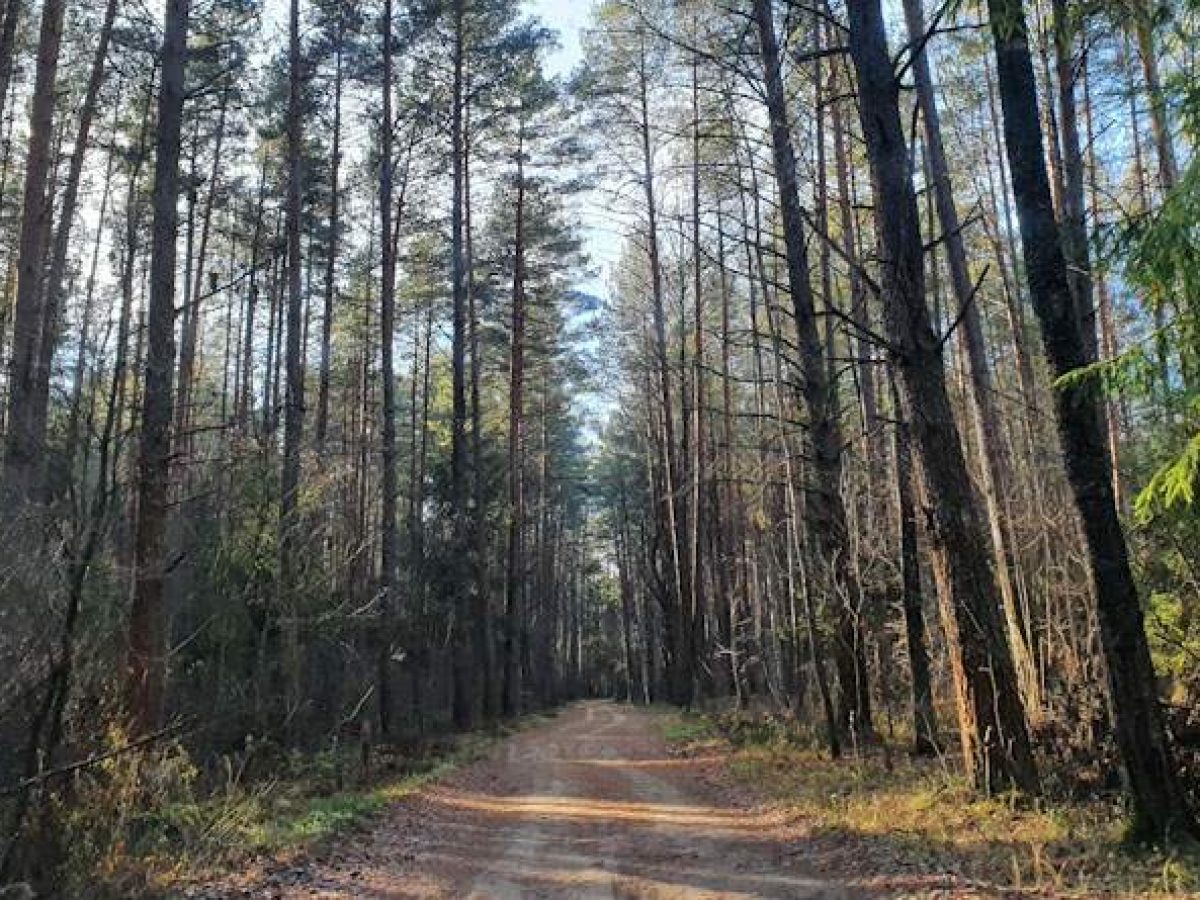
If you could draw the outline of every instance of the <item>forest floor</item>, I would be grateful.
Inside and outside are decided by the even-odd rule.
[[[719,735],[706,720],[605,702],[585,701],[498,744],[485,758],[415,792],[381,813],[367,827],[286,862],[263,863],[187,894],[191,898],[434,898],[625,897],[650,898],[771,897],[1073,897],[1184,893],[1183,878],[1173,857],[1130,860],[1089,833],[1077,842],[1086,861],[1075,872],[1065,865],[1054,827],[1070,830],[1069,817],[1020,811],[995,800],[974,806],[951,791],[932,797],[915,771],[899,774],[889,760],[886,776],[863,778],[867,762],[821,762],[819,756],[778,744],[738,745]]]

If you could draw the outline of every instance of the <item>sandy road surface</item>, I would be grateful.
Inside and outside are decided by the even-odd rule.
[[[391,810],[374,831],[320,861],[292,870],[261,896],[398,898],[435,897],[506,898],[561,897],[580,898],[845,897],[851,892],[803,874],[803,857],[781,821],[730,802],[703,773],[703,761],[670,758],[653,715],[610,703],[594,702],[575,705],[551,722],[523,732],[501,746],[491,757]]]

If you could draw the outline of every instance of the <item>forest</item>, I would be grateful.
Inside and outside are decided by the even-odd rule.
[[[1167,848],[1200,839],[1200,66],[1196,0],[498,0],[0,0],[0,896],[132,896],[136,860],[215,833],[186,818],[328,764],[339,787],[591,697],[780,727],[835,764],[892,755],[935,760],[976,795],[1035,806],[1101,799],[1126,841]]]

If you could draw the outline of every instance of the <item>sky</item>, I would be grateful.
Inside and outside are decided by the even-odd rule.
[[[590,22],[595,0],[525,0],[526,11],[557,32],[559,45],[545,60],[548,74],[565,80],[581,60],[581,34]],[[575,290],[602,298],[606,295],[607,267],[618,257],[621,241],[612,226],[610,213],[606,213],[590,193],[575,199],[574,206],[582,240],[592,265],[590,272],[583,274]],[[266,0],[264,21],[265,33],[283,37],[286,20],[286,3],[282,0]],[[586,409],[588,437],[594,439],[607,407],[602,398],[576,398]]]
[[[581,32],[590,22],[594,0],[526,0],[526,9],[558,33],[559,47],[545,59],[548,74],[566,79],[581,60]],[[599,297],[605,296],[606,264],[615,258],[619,249],[619,240],[595,205],[596,199],[589,192],[576,200],[576,209],[584,247],[593,264],[593,274],[584,277],[576,287],[579,291]],[[585,443],[593,446],[597,443],[600,431],[612,408],[612,401],[602,390],[600,394],[576,394],[573,399],[583,421]],[[587,341],[587,352],[599,353],[599,346],[594,339]]]
[[[592,0],[528,0],[527,5],[528,10],[558,32],[561,46],[547,61],[551,74],[565,76],[574,68],[580,57],[580,33],[589,20],[592,7]]]
[[[559,47],[545,59],[548,74],[566,79],[578,65],[582,58],[581,35],[590,22],[596,0],[526,0],[525,5],[528,12],[558,33]],[[613,227],[613,211],[588,192],[575,203],[586,249],[594,266],[601,270],[616,260],[620,251],[620,239]],[[589,279],[579,288],[591,293],[604,294],[603,277]]]

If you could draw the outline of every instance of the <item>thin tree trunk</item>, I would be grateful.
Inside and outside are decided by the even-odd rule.
[[[472,148],[469,109],[464,112],[464,245],[467,273],[466,281],[471,380],[470,387],[471,431],[472,513],[469,531],[472,563],[474,568],[472,598],[474,666],[477,678],[471,692],[480,705],[484,719],[490,720],[495,717],[497,699],[493,687],[496,681],[496,665],[492,622],[488,546],[488,530],[485,526],[485,464],[483,456],[483,406],[481,398],[481,384],[483,376],[483,355],[478,292],[475,288],[471,185],[471,156]]]
[[[787,277],[799,342],[800,363],[813,459],[813,477],[806,486],[806,512],[819,563],[825,570],[821,579],[831,602],[837,610],[838,632],[835,661],[841,691],[839,717],[843,724],[852,724],[861,736],[872,733],[869,687],[859,613],[860,601],[858,587],[850,572],[850,547],[844,499],[841,494],[842,444],[836,393],[829,380],[824,351],[818,329],[806,247],[804,217],[799,198],[795,157],[790,130],[790,119],[781,70],[780,54],[770,0],[754,0],[754,16],[759,38],[787,264]]]
[[[67,470],[71,471],[74,467],[81,437],[85,383],[89,381],[87,374],[87,356],[91,348],[94,307],[100,259],[105,231],[105,220],[108,214],[112,188],[112,182],[117,154],[110,151],[107,155],[96,228],[81,314],[80,335],[73,371],[71,400],[66,442],[68,458]],[[114,110],[112,130],[114,136],[118,125],[118,112]],[[86,473],[87,458],[85,449],[83,468]],[[91,402],[94,410],[94,396]]]
[[[327,435],[331,368],[331,344],[336,291],[336,272],[340,234],[340,184],[343,76],[343,60],[346,10],[339,4],[335,42],[335,66],[333,104],[332,147],[330,157],[330,188],[329,243],[326,262],[321,340],[317,414],[315,434],[318,452],[323,449]]]
[[[676,493],[680,485],[680,473],[675,451],[674,415],[661,258],[659,243],[653,150],[651,142],[648,75],[646,53],[643,36],[639,41],[638,102],[643,190],[647,217],[646,245],[650,272],[653,312],[654,349],[661,402],[661,439],[658,444],[662,461],[661,472],[664,480],[659,495],[670,554],[669,608],[665,614],[670,649],[668,672],[672,702],[683,707],[692,703],[694,686],[693,657],[690,643],[691,627],[688,615],[691,603],[685,589],[681,526]]]
[[[267,162],[264,157],[260,170],[258,197],[250,248],[249,279],[243,328],[242,379],[238,404],[238,423],[243,432],[249,431],[252,419],[254,390],[254,323],[259,291],[258,278],[260,266],[260,243],[266,193]]]
[[[1111,290],[1105,273],[1102,269],[1096,272],[1097,312],[1100,334],[1098,359],[1113,360],[1119,354]],[[1093,123],[1093,107],[1091,102],[1089,71],[1085,57],[1083,73],[1084,95],[1084,106],[1086,118],[1086,143],[1088,150],[1088,179],[1089,209],[1093,227],[1100,227],[1100,194],[1098,182],[1099,168],[1095,150],[1095,137]],[[1106,420],[1109,456],[1112,464],[1112,478],[1114,501],[1119,512],[1125,511],[1124,491],[1121,474],[1121,423],[1119,402],[1108,402],[1106,412]]]
[[[466,47],[465,0],[453,0],[453,17],[451,144],[452,168],[451,225],[452,339],[452,384],[450,485],[453,547],[456,554],[468,551],[468,526],[466,354],[467,334],[467,277],[464,238],[464,175],[465,157],[464,124],[466,97],[464,74]],[[467,731],[472,721],[472,699],[469,695],[469,621],[471,606],[465,566],[454,566],[452,575],[447,580],[450,602],[454,611],[452,638],[452,717],[456,728]]]
[[[5,6],[3,19],[0,23],[0,112],[2,112],[8,101],[12,74],[14,70],[17,28],[24,10],[25,0],[8,0]]]
[[[1159,69],[1159,51],[1156,45],[1153,29],[1156,4],[1150,0],[1135,0],[1131,5],[1134,35],[1136,40],[1148,97],[1153,139],[1157,153],[1160,187],[1164,195],[1173,190],[1178,180],[1178,166],[1167,108],[1167,103]]]
[[[691,64],[692,112],[692,171],[691,175],[692,203],[693,298],[694,306],[692,372],[692,421],[691,476],[689,510],[688,593],[691,603],[691,643],[693,655],[702,660],[703,637],[700,633],[705,617],[705,593],[703,584],[702,543],[702,520],[708,521],[702,504],[706,496],[706,424],[704,315],[703,266],[704,249],[701,242],[701,158],[699,55],[692,54]]]
[[[299,603],[300,521],[298,515],[298,497],[301,475],[301,444],[304,416],[304,369],[302,351],[302,293],[301,224],[303,186],[302,155],[302,91],[299,0],[291,0],[289,22],[289,92],[286,142],[287,146],[287,195],[286,199],[287,285],[285,360],[284,441],[281,483],[280,526],[280,611],[283,616],[286,717],[288,722],[294,722],[302,701],[299,623]]]
[[[63,283],[81,179],[92,127],[107,67],[107,54],[118,4],[116,0],[107,0],[80,112],[71,158],[60,207],[59,222],[54,235],[50,264],[46,282],[44,310],[38,357],[38,366],[31,418],[35,446],[44,447],[48,413],[49,389],[53,358],[61,331],[61,311],[63,307]]]
[[[524,417],[526,316],[525,271],[525,192],[523,134],[523,121],[518,127],[515,220],[510,363],[509,441],[509,515],[507,549],[507,571],[503,709],[506,716],[518,715],[521,709],[521,660],[523,648],[520,638],[525,616],[525,585],[527,564],[524,551],[525,505],[524,476]]]
[[[381,141],[379,199],[382,264],[380,304],[380,336],[382,395],[383,399],[381,473],[382,496],[381,515],[381,635],[378,649],[379,722],[381,735],[391,735],[391,691],[390,664],[398,604],[396,579],[398,575],[397,484],[396,389],[394,365],[395,315],[395,246],[391,238],[393,201],[392,129],[393,51],[393,0],[384,0],[382,29],[383,37],[383,65]]]
[[[201,330],[202,303],[205,298],[205,277],[213,210],[223,166],[227,164],[222,152],[224,144],[228,106],[231,87],[227,80],[221,89],[212,160],[201,219],[199,244],[194,257],[192,252],[195,224],[195,185],[189,186],[187,257],[185,272],[190,281],[185,286],[183,321],[180,345],[175,420],[175,441],[190,450],[194,411],[193,383],[195,379],[196,360]]]

